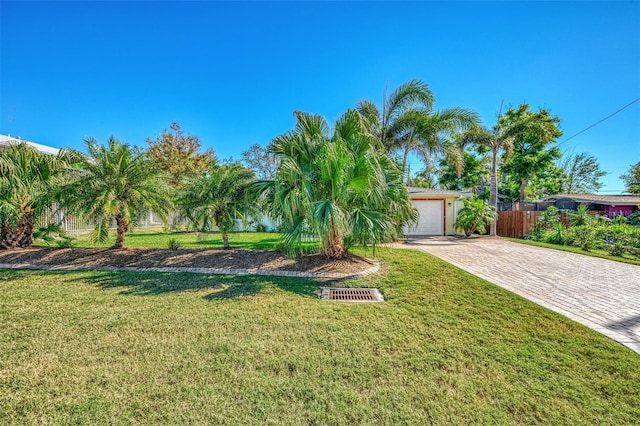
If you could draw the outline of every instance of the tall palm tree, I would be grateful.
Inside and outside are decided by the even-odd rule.
[[[490,189],[490,203],[497,212],[497,172],[498,162],[501,152],[506,159],[513,148],[513,137],[514,129],[506,128],[499,125],[500,121],[493,128],[489,129],[476,125],[461,135],[459,141],[462,148],[467,144],[473,144],[491,149],[491,166]],[[496,222],[492,221],[490,228],[490,236],[496,236]]]
[[[27,247],[32,244],[36,221],[39,216],[52,206],[53,201],[51,195],[55,187],[61,183],[76,157],[68,151],[61,150],[58,155],[45,154],[24,143],[10,145],[0,150],[0,248],[10,248]]]
[[[204,232],[216,227],[221,231],[225,250],[230,248],[228,236],[229,232],[233,231],[235,224],[235,219],[259,213],[259,208],[255,198],[248,189],[255,180],[255,174],[250,170],[238,164],[231,164],[222,166],[212,165],[208,172],[188,182],[186,187],[179,197],[177,203],[182,209],[197,229]]]
[[[295,129],[275,138],[269,149],[280,158],[280,166],[273,180],[259,182],[255,187],[268,198],[271,216],[280,220],[286,229],[282,240],[292,253],[302,252],[301,243],[303,233],[311,233],[319,236],[325,256],[332,258],[339,258],[345,255],[353,242],[370,242],[374,244],[397,234],[399,225],[416,220],[417,214],[410,202],[408,193],[402,183],[402,173],[388,156],[379,141],[368,133],[361,115],[354,110],[349,110],[336,122],[332,133],[324,117],[300,112],[295,113],[297,121]]]
[[[419,80],[414,80],[401,85],[387,96],[386,89],[383,95],[382,112],[373,102],[366,100],[360,101],[355,108],[364,118],[369,132],[378,139],[387,150],[391,151],[400,150],[402,154],[402,166],[406,173],[408,155],[411,151],[421,157],[428,167],[432,154],[437,153],[452,155],[448,150],[452,145],[446,143],[447,138],[474,125],[478,124],[479,119],[476,113],[463,108],[452,108],[439,111],[433,110],[435,100],[433,94],[427,85]]]
[[[108,237],[109,225],[115,220],[117,227],[117,235],[115,243],[111,248],[123,248],[125,244],[125,236],[132,224],[146,213],[152,211],[166,220],[166,215],[170,208],[169,188],[166,177],[162,175],[157,166],[141,153],[122,143],[113,136],[109,138],[106,146],[99,144],[95,139],[91,138],[85,140],[89,156],[82,159],[81,170],[76,179],[61,188],[57,193],[57,197],[63,206],[85,218],[95,220],[96,224],[92,237],[95,241],[105,241]]]

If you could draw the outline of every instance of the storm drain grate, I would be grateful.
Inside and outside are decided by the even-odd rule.
[[[378,289],[366,288],[321,288],[320,297],[324,300],[352,302],[379,302],[384,300],[381,293]]]

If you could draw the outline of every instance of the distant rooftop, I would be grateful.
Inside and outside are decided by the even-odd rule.
[[[33,147],[39,151],[47,154],[56,155],[59,153],[60,149],[40,144],[22,139],[19,137],[13,137],[9,135],[0,135],[0,146],[21,143],[25,143]]]
[[[542,199],[541,201],[554,201],[560,199],[570,199],[576,202],[583,203],[593,203],[605,205],[640,205],[640,195],[611,195],[589,194],[556,194]]]

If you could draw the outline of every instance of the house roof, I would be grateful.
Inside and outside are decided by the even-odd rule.
[[[58,155],[60,149],[40,144],[22,139],[18,137],[12,137],[9,135],[0,135],[0,147],[4,145],[14,144],[21,143],[25,143],[33,147],[39,151],[47,154]]]
[[[610,205],[614,206],[619,205],[640,205],[640,195],[612,195],[590,194],[556,194],[543,199],[540,201],[553,201],[561,199],[570,199],[576,202],[587,203],[592,203],[604,205]]]
[[[469,197],[473,195],[472,193],[468,192],[448,190],[439,189],[431,188],[411,187],[407,187],[410,197],[419,196],[426,196],[449,197]]]

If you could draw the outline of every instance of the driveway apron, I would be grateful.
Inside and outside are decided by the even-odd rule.
[[[403,247],[424,251],[447,262],[595,330],[628,347],[640,354],[640,266],[632,265],[573,253],[516,243],[496,237],[465,239],[446,237],[411,238]]]

